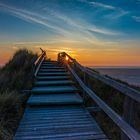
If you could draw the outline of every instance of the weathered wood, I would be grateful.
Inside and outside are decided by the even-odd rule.
[[[35,78],[37,75],[39,70],[44,59],[44,56],[41,61],[37,67],[34,74]]]
[[[110,78],[100,74],[96,73],[91,70],[87,68],[85,68],[85,70],[89,75],[90,76],[99,80],[112,87],[116,89],[122,93],[123,94],[130,97],[134,100],[140,102],[140,92],[127,86],[127,85],[120,83]]]
[[[134,129],[126,122],[125,122],[121,116],[120,116],[114,111],[103,101],[90,89],[86,86],[74,71],[69,65],[67,65],[69,70],[70,70],[73,75],[83,90],[91,97],[104,112],[109,116],[122,131],[131,139],[129,140],[139,140],[140,138],[140,134]]]
[[[36,77],[41,65],[44,60],[46,56],[46,52],[41,48],[40,49],[42,52],[38,57],[34,64],[34,71],[35,69],[34,73],[35,78]]]
[[[77,140],[94,139],[92,140],[102,139],[107,140],[107,138],[102,131],[94,119],[89,113],[86,108],[83,107],[83,100],[78,92],[79,90],[74,84],[73,80],[69,80],[70,76],[63,76],[66,74],[66,70],[63,66],[64,71],[56,72],[56,70],[60,69],[62,70],[60,66],[56,64],[56,68],[55,66],[52,68],[51,64],[46,64],[43,68],[49,76],[44,75],[36,76],[36,83],[31,91],[32,94],[28,101],[27,104],[28,105],[26,109],[23,117],[20,123],[20,125],[16,133],[14,140],[51,140]],[[40,74],[42,70],[42,67],[43,61],[39,70]],[[55,67],[55,71],[51,72],[52,70]],[[48,73],[48,68],[50,68]],[[59,75],[57,77],[56,73]],[[38,93],[34,95],[33,93]]]
[[[133,127],[134,127],[134,123],[135,115],[136,110],[135,101],[130,98],[131,97],[126,96],[124,101],[123,110],[124,110],[123,113],[123,118],[126,122],[127,120],[127,123],[131,125]],[[123,132],[121,135],[121,140],[129,140],[129,139]]]
[[[121,92],[123,94],[130,97],[136,101],[140,102],[140,92],[134,89],[133,89],[130,87],[126,85],[116,81],[110,78],[103,75],[97,73],[86,67],[81,66],[78,62],[67,54],[63,52],[65,55],[66,57],[67,55],[72,62],[73,60],[74,65],[76,65],[76,67],[77,67],[82,71],[87,74],[91,77],[95,78],[114,88]]]

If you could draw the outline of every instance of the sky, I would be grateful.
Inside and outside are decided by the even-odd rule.
[[[59,52],[65,51],[73,57],[82,64],[88,66],[140,66],[140,0],[0,0],[0,65],[5,64],[12,56],[15,51],[21,48],[26,48],[35,52],[40,53],[40,47],[46,50],[49,58],[56,59]]]

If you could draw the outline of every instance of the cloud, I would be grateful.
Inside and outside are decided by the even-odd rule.
[[[126,11],[122,9],[119,7],[117,7],[110,5],[98,2],[92,2],[85,0],[84,0],[80,2],[85,2],[89,4],[90,5],[91,5],[95,7],[101,8],[102,11],[102,9],[111,10],[112,12],[108,14],[103,16],[103,17],[113,19],[117,19],[128,14],[129,13],[131,12],[127,11]]]
[[[82,19],[78,20],[74,18],[68,17],[68,16],[57,11],[55,11],[47,7],[44,8],[42,12],[44,14],[39,13],[39,11],[33,11],[33,8],[32,11],[25,9],[20,9],[16,7],[9,5],[5,5],[7,4],[0,3],[0,7],[6,12],[7,12],[12,15],[21,19],[28,22],[37,24],[45,27],[52,30],[53,31],[58,34],[66,40],[66,39],[71,38],[71,40],[75,40],[80,41],[86,40],[85,41],[95,45],[96,44],[100,45],[101,43],[102,45],[101,40],[100,40],[92,33],[90,31],[98,33],[105,35],[117,35],[122,34],[115,31],[111,31],[107,29],[97,27],[96,25],[88,23],[89,22]],[[103,7],[103,6],[110,9],[116,9],[112,7],[105,5],[97,3],[95,4],[101,7]]]
[[[88,3],[96,7],[99,7],[111,10],[115,10],[116,8],[114,6],[101,3],[97,2],[90,2]]]
[[[140,17],[138,16],[132,16],[132,17],[136,22],[140,22]]]
[[[41,16],[41,15],[34,12],[31,12],[27,10],[19,9],[15,7],[3,4],[4,3],[0,3],[0,5],[4,10],[4,11],[8,12],[12,15],[17,17],[28,22],[35,23],[45,26],[45,27],[53,29],[54,31],[58,31],[56,32],[62,34],[65,34],[63,33],[68,34],[68,32],[67,32],[61,28],[57,26],[55,26],[49,22],[46,18],[47,17]]]
[[[125,11],[121,9],[118,9],[118,10],[104,16],[104,18],[113,19],[117,19],[122,17],[130,13],[129,11]]]

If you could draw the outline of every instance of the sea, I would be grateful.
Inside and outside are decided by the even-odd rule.
[[[97,71],[99,71],[101,74],[110,76],[111,77],[117,79],[119,79],[128,83],[131,85],[134,85],[140,87],[140,67],[91,67]]]

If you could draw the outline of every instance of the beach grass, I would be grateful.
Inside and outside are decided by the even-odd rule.
[[[33,63],[37,56],[38,55],[34,54],[26,49],[22,49],[15,52],[15,53],[11,59],[0,69],[0,140],[12,140],[12,139],[17,128],[20,120],[23,114],[26,102],[27,99],[29,95],[28,94],[24,94],[20,92],[23,89],[30,89],[32,86],[32,81]]]

